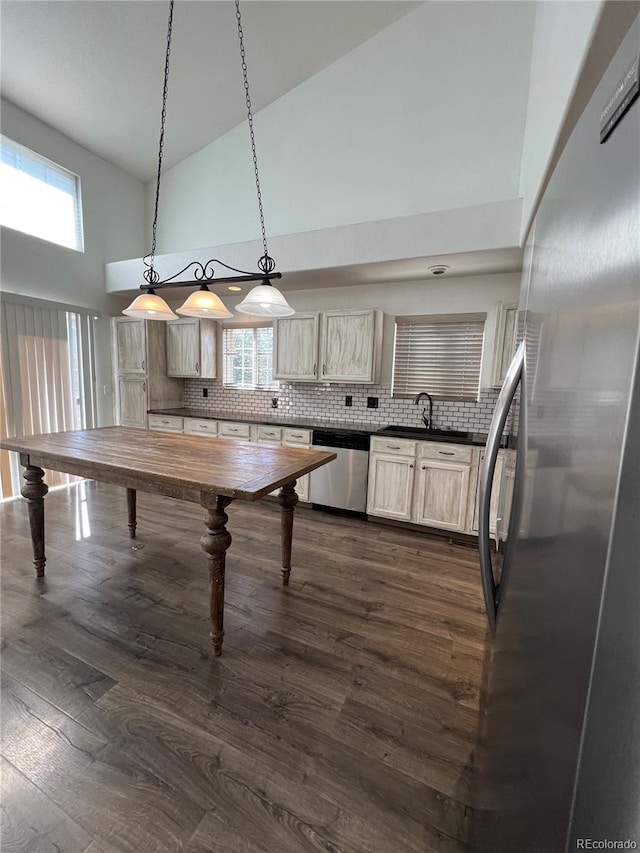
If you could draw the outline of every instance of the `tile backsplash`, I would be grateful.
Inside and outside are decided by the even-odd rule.
[[[422,405],[415,406],[410,399],[391,398],[391,388],[379,385],[370,385],[302,383],[281,383],[277,390],[263,391],[246,391],[224,388],[220,380],[184,380],[184,406],[207,413],[222,413],[226,411],[253,417],[272,416],[298,418],[315,422],[339,422],[377,426],[396,424],[407,426],[421,426]],[[488,432],[499,389],[482,389],[479,402],[462,402],[434,401],[433,422],[435,427],[456,429],[483,433]],[[367,408],[367,400],[370,396],[378,399],[378,408]],[[345,406],[345,396],[352,397],[352,406]],[[277,410],[272,409],[272,398],[278,398]],[[203,397],[203,388],[208,390],[208,397]],[[422,402],[428,404],[426,397]]]

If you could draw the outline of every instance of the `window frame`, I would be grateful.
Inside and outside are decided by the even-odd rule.
[[[30,176],[45,187],[56,186],[56,180],[43,180],[37,172],[50,173],[62,185],[66,185],[73,190],[67,194],[73,199],[73,228],[75,243],[71,245],[40,233],[36,229],[26,230],[9,221],[0,222],[0,226],[34,238],[39,239],[60,247],[84,253],[85,247],[82,196],[80,176],[63,166],[3,134],[0,134],[0,163],[22,174]],[[9,152],[13,154],[15,160],[23,164],[19,167],[10,162]],[[65,191],[64,186],[59,187]]]
[[[410,399],[423,390],[430,393],[433,399],[451,402],[476,402],[480,399],[482,372],[485,354],[487,312],[473,313],[413,315],[395,316],[392,374],[391,393],[393,398]],[[465,364],[460,369],[450,371],[449,379],[443,379],[447,367],[443,350],[460,340],[465,326],[480,326],[466,343],[461,343],[454,354],[458,365]],[[411,345],[425,355],[425,363],[421,368],[412,370],[409,364]],[[416,328],[415,341],[405,340],[399,345],[399,330],[403,328]],[[438,326],[456,326],[460,328],[450,330],[450,339],[444,332],[438,340],[436,332]],[[434,350],[433,356],[438,355],[441,361],[435,365],[427,366],[426,359],[430,349]],[[472,359],[471,364],[474,392],[469,389],[469,382],[465,374],[468,369],[465,362]],[[419,340],[419,327],[425,327],[424,339]],[[402,365],[402,372],[397,370],[400,359],[407,363]],[[405,351],[399,352],[399,346]]]
[[[229,325],[224,325],[222,331],[222,383],[224,389],[246,391],[276,391],[280,388],[278,380],[273,378],[274,336],[274,322],[260,322]],[[237,384],[226,380],[233,367],[227,367],[227,359],[235,354],[228,349],[227,340],[227,335],[239,330],[249,330],[253,332],[252,360],[251,372],[254,380],[252,384]],[[258,330],[265,328],[271,329],[271,345],[270,349],[271,361],[271,381],[266,384],[260,384],[256,382],[258,374],[257,360],[260,353],[258,346]]]

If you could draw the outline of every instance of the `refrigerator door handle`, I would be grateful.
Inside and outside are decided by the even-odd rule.
[[[497,401],[487,439],[486,450],[479,474],[479,547],[481,578],[487,616],[492,635],[495,631],[497,612],[497,589],[493,572],[490,541],[490,508],[493,479],[501,436],[504,429],[510,408],[522,376],[525,352],[525,346],[523,341],[519,346],[507,373]]]

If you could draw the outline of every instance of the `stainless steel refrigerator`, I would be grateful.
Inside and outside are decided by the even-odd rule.
[[[481,746],[478,753],[477,848],[495,853],[551,853],[587,849],[640,849],[640,372],[638,368],[640,317],[640,102],[629,88],[628,104],[614,103],[625,76],[631,84],[640,45],[640,21],[636,19],[575,127],[545,191],[527,247],[519,311],[523,341],[501,394],[485,457],[483,500],[483,582],[492,636],[483,682]],[[497,576],[488,541],[488,504],[493,462],[511,398],[519,387],[515,484],[501,575]],[[601,127],[616,110],[623,116],[603,143],[600,139]]]

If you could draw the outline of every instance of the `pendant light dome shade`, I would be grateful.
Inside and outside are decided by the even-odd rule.
[[[147,319],[167,321],[173,319],[177,319],[177,316],[171,309],[164,299],[154,293],[153,288],[136,297],[129,307],[124,309],[122,313],[128,316],[140,319]]]
[[[219,297],[208,289],[207,285],[203,284],[200,289],[191,294],[180,308],[176,309],[177,313],[184,316],[201,318],[218,319],[225,319],[233,316],[231,312],[227,309]]]
[[[242,313],[256,316],[269,317],[287,317],[296,313],[290,306],[281,292],[266,280],[263,284],[254,287],[247,295],[243,301],[236,306],[236,310]]]

